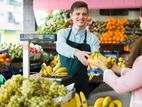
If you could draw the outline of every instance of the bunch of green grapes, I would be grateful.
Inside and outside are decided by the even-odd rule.
[[[27,107],[29,105],[29,101],[27,97],[23,96],[19,96],[15,95],[11,97],[9,102],[7,106],[8,107]]]
[[[42,77],[34,77],[29,79],[25,79],[24,77],[20,75],[15,75],[17,76],[14,76],[3,85],[0,90],[0,107],[60,107],[60,103],[56,103],[52,101],[53,98],[61,96],[65,96],[66,94],[66,89],[63,85],[59,85],[55,82],[54,82]]]
[[[35,96],[33,97],[28,101],[31,102],[29,106],[32,107],[52,107],[52,103],[54,103],[51,101],[53,100],[47,97],[45,100],[44,96],[39,97],[41,96]]]
[[[54,97],[53,98],[61,96],[65,96],[66,94],[66,89],[63,85],[59,85],[55,82],[52,82],[51,86],[50,87],[50,92],[48,93],[52,93],[50,94]]]
[[[24,77],[20,75],[14,75],[11,79],[7,80],[4,85],[1,86],[0,93],[0,106],[3,106],[8,103],[10,98],[11,98],[12,95],[15,95],[16,92],[20,92],[18,90],[21,85],[23,80],[24,80]]]

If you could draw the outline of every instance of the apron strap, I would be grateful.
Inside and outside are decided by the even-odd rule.
[[[87,39],[86,41],[87,35],[87,31],[85,29],[85,35],[84,42],[86,45]]]
[[[68,35],[67,40],[68,41],[70,37],[71,31],[72,33],[72,28],[71,28]]]
[[[87,35],[87,31],[85,29],[85,35],[84,42],[86,45],[87,39],[86,41]],[[72,31],[72,27],[71,30],[70,30],[67,38],[67,42],[69,39]]]

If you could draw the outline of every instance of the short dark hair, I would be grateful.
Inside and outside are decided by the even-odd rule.
[[[75,8],[79,8],[83,7],[87,8],[88,11],[88,4],[82,1],[77,1],[73,3],[71,7],[71,12],[73,12]]]

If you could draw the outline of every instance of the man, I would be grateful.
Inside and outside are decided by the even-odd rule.
[[[88,80],[87,69],[88,63],[87,59],[89,56],[90,52],[93,52],[99,50],[100,47],[98,38],[91,33],[86,31],[84,26],[86,21],[86,19],[88,16],[88,7],[86,3],[81,1],[76,1],[78,2],[74,2],[71,7],[71,11],[70,16],[73,22],[73,27],[71,28],[63,29],[59,31],[58,30],[57,37],[56,49],[59,54],[61,63],[61,66],[66,67],[68,71],[68,75],[72,76],[75,82],[76,91],[78,92],[83,91],[86,96],[87,97],[89,93]]]

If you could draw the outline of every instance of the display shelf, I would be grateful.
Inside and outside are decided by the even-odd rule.
[[[95,76],[88,82],[91,83],[102,83],[103,81],[103,75],[98,75],[100,76]]]
[[[103,51],[125,51],[125,46],[131,44],[131,42],[127,43],[129,42],[125,43],[117,44],[100,44],[101,46],[100,50]]]
[[[2,49],[1,51],[0,49],[0,54],[7,52],[8,52],[8,49]]]
[[[30,70],[30,62],[29,55],[30,57],[29,49],[29,45],[31,41],[56,41],[56,35],[51,35],[47,34],[43,35],[35,33],[22,33],[24,34],[20,34],[20,40],[23,41],[23,75],[25,78],[29,78]]]
[[[32,41],[35,40],[33,41],[37,40],[35,41],[40,40],[53,41],[56,41],[56,35],[44,34],[45,35],[34,33],[22,33],[24,34],[20,34],[20,40],[22,41],[26,41],[30,40]]]
[[[43,43],[38,42],[34,42],[32,43],[37,44],[41,46],[43,46],[41,47],[45,50],[51,50],[55,51],[56,49],[56,44],[53,42],[41,42]]]

